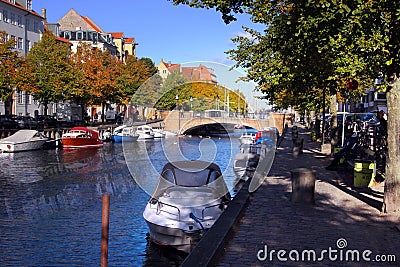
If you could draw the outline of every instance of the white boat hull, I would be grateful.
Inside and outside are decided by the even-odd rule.
[[[16,152],[26,151],[35,150],[41,149],[43,146],[48,140],[44,139],[39,139],[41,140],[34,140],[27,142],[16,143],[12,142],[0,142],[0,150],[3,152],[11,153]]]

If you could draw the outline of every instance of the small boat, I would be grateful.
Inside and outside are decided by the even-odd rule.
[[[153,130],[152,127],[151,127],[147,125],[137,126],[136,132],[139,136],[138,140],[139,139],[154,139],[155,135]]]
[[[85,127],[77,126],[79,127],[74,127],[68,132],[62,135],[61,140],[62,144],[64,148],[86,148],[99,147],[103,146],[103,142],[99,139],[99,135],[98,132],[89,129]]]
[[[241,153],[236,154],[234,158],[233,168],[235,174],[238,179],[246,181],[251,178],[252,178],[257,168],[261,156],[265,156],[266,152],[266,146],[259,144],[241,144],[240,149]]]
[[[244,132],[239,139],[239,140],[241,143],[242,144],[253,144],[255,142],[256,134],[257,133],[248,132]]]
[[[155,138],[165,138],[166,136],[166,132],[164,130],[160,129],[154,129],[153,127],[154,137]]]
[[[121,126],[116,127],[113,132],[112,137],[111,137],[113,142],[124,142],[122,141],[130,142],[138,140],[139,136],[140,135],[136,134],[133,127],[125,125],[121,125]]]
[[[50,144],[55,144],[55,140],[47,137],[43,135],[43,134],[36,130],[27,130],[23,129],[25,130],[20,130],[10,136],[0,140],[0,151],[5,152],[19,152],[23,151],[36,150],[44,148],[51,148]]]
[[[184,252],[189,253],[198,242],[206,231],[212,227],[216,221],[226,208],[231,199],[230,195],[220,169],[216,164],[197,160],[185,160],[187,161],[170,162],[165,165],[161,173],[157,186],[144,211],[143,216],[149,228],[149,239],[156,244],[169,246]]]

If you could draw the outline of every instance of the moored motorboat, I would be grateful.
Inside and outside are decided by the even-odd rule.
[[[154,139],[155,135],[153,130],[150,126],[144,125],[137,127],[136,132],[139,136],[138,140],[139,139]]]
[[[157,244],[170,246],[184,252],[189,253],[198,242],[206,231],[210,229],[225,209],[230,200],[230,195],[224,180],[222,176],[220,168],[215,164],[196,160],[192,161],[191,160],[166,163],[162,171],[157,186],[144,211],[143,216],[149,228],[149,236],[151,241]]]
[[[43,148],[47,148],[46,144],[53,143],[54,139],[49,138],[45,136],[37,130],[20,130],[10,136],[0,140],[0,151],[5,152],[17,152],[33,150],[41,149]]]
[[[256,133],[250,132],[244,132],[239,139],[239,140],[241,143],[242,144],[251,144],[255,142]]]
[[[241,153],[236,154],[234,158],[233,167],[234,172],[237,178],[245,181],[253,177],[255,171],[257,167],[261,156],[265,156],[266,152],[266,146],[259,144],[241,144],[240,149]]]
[[[99,147],[103,146],[103,142],[99,139],[99,135],[96,131],[89,129],[88,128],[79,126],[80,127],[74,127],[68,132],[62,135],[61,139],[62,145],[65,148],[84,148]]]
[[[166,132],[164,130],[160,129],[154,129],[153,127],[154,138],[165,138],[166,136]]]
[[[136,134],[134,128],[130,126],[125,125],[121,125],[121,126],[116,127],[113,132],[112,137],[111,137],[113,142],[130,142],[138,140],[139,136],[140,135]]]

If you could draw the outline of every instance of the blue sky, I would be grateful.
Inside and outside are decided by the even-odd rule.
[[[238,15],[238,21],[226,25],[223,21],[220,14],[213,10],[197,9],[183,5],[175,6],[168,0],[122,0],[118,1],[94,0],[70,0],[66,1],[44,0],[33,0],[33,9],[40,14],[42,7],[46,9],[47,21],[53,23],[58,21],[73,7],[80,15],[89,17],[106,32],[124,32],[125,37],[134,37],[138,43],[137,50],[137,57],[150,57],[157,66],[161,59],[167,62],[195,65],[201,63],[214,69],[219,82],[223,85],[233,89],[239,89],[243,92],[250,103],[254,102],[254,109],[264,105],[260,102],[255,104],[254,95],[261,95],[253,92],[254,84],[250,83],[234,83],[237,78],[244,75],[242,71],[229,72],[229,68],[234,64],[224,52],[234,48],[231,38],[244,33],[242,25],[261,30],[262,26],[252,24],[247,15]]]
[[[181,63],[195,61],[211,61],[230,65],[234,63],[228,60],[224,52],[235,47],[230,39],[244,31],[240,26],[251,24],[250,20],[244,15],[240,16],[239,21],[226,25],[222,20],[220,14],[213,10],[197,9],[182,5],[174,6],[169,0],[122,0],[118,1],[94,0],[73,0],[65,1],[43,0],[33,0],[33,8],[40,14],[43,7],[47,9],[47,21],[56,22],[73,7],[80,15],[89,17],[106,32],[124,32],[126,37],[135,37],[138,43],[137,52],[137,57],[150,57],[157,65],[161,59],[175,63]]]

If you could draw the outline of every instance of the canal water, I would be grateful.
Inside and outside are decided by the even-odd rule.
[[[203,138],[197,137],[169,137],[161,140],[141,141],[129,143],[106,143],[102,148],[94,149],[62,150],[64,149],[44,150],[0,155],[0,266],[99,266],[100,260],[101,225],[101,210],[102,194],[110,193],[109,266],[178,266],[184,258],[182,254],[156,246],[147,241],[146,236],[148,229],[142,214],[149,197],[148,193],[154,188],[158,173],[168,160],[191,159],[199,159],[213,161],[219,165],[229,188],[233,192],[235,176],[233,170],[233,156],[239,152],[239,132],[234,138],[224,137]]]

